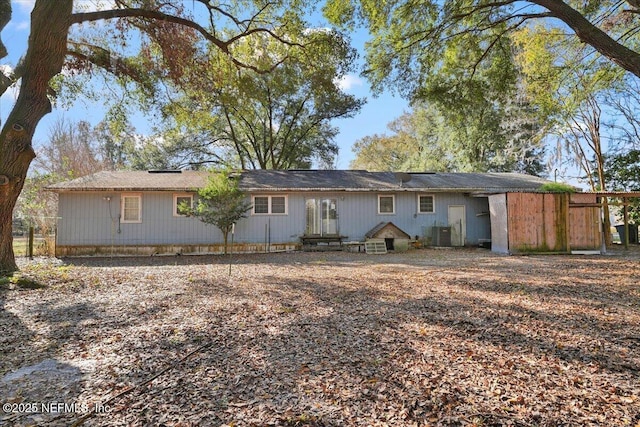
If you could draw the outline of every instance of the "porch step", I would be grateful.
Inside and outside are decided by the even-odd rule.
[[[317,251],[341,251],[345,249],[345,247],[339,244],[317,243],[319,244],[306,244],[302,246],[302,250],[310,252]]]

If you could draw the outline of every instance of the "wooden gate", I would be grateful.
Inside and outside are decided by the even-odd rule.
[[[596,196],[592,194],[585,194],[575,193],[570,196],[569,214],[570,234],[570,246],[571,250],[596,250],[600,248],[602,241],[602,227],[600,215],[600,208],[596,206],[584,206],[584,204],[597,204]]]

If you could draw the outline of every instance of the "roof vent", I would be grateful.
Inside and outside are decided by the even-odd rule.
[[[148,170],[148,173],[157,174],[177,174],[182,173],[182,170]]]
[[[412,177],[410,174],[401,172],[397,172],[396,174],[395,172],[395,176],[400,182],[400,187],[403,184],[408,182],[411,181]]]

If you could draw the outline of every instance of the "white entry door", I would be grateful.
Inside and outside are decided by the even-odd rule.
[[[466,239],[466,224],[465,205],[450,205],[448,208],[448,222],[451,229],[451,242],[452,246],[464,246]]]

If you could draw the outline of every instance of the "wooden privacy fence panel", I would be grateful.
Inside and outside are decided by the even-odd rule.
[[[571,250],[592,250],[600,248],[602,241],[602,228],[600,214],[600,208],[596,206],[570,206],[569,212],[570,234],[570,246]],[[598,198],[592,194],[584,194],[576,193],[570,195],[570,199],[571,203],[584,204],[590,203],[595,204]]]
[[[567,194],[536,193],[507,193],[508,226],[509,252],[514,253],[539,252],[569,252],[569,198]]]

